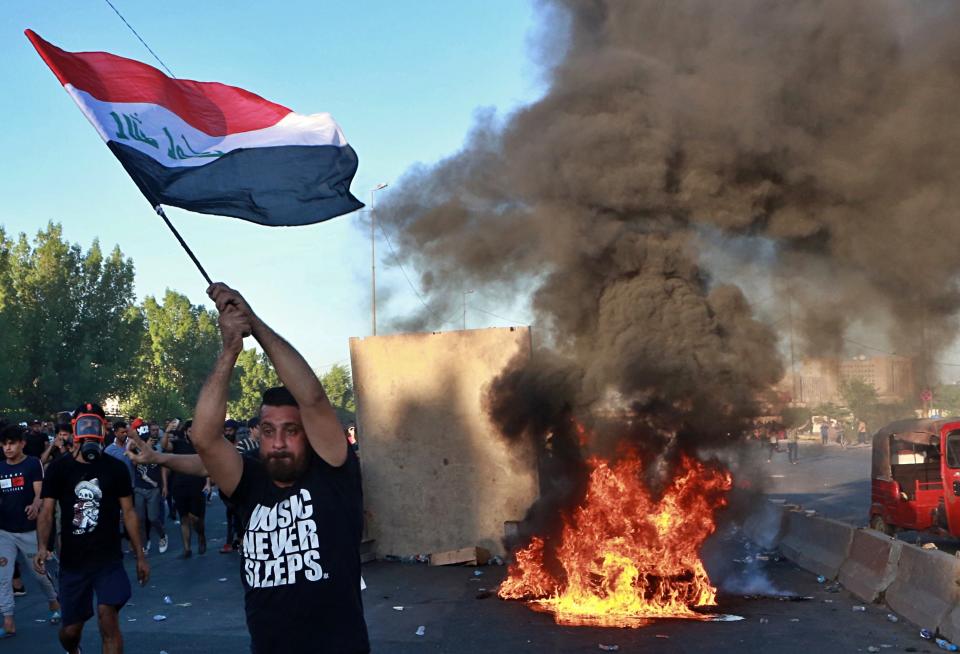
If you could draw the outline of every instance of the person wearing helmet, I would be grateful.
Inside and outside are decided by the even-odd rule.
[[[72,424],[76,446],[73,456],[64,456],[51,463],[44,478],[41,493],[42,503],[37,527],[38,550],[33,563],[38,573],[45,574],[47,561],[51,555],[47,548],[53,525],[54,505],[59,503],[61,519],[60,596],[62,619],[59,638],[64,649],[71,654],[78,652],[84,624],[94,613],[94,596],[104,652],[120,652],[124,647],[119,625],[119,612],[131,596],[130,583],[122,563],[121,539],[118,525],[122,519],[136,555],[138,579],[142,586],[149,579],[149,566],[142,551],[129,474],[124,464],[103,452],[107,424],[102,407],[93,403],[84,403],[73,413]]]

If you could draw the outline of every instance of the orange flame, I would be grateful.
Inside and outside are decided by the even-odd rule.
[[[682,457],[678,472],[658,502],[653,501],[642,480],[642,465],[638,457],[632,455],[614,464],[594,458],[589,461],[592,470],[584,502],[565,523],[556,555],[564,574],[559,579],[544,566],[544,541],[537,536],[515,554],[515,559],[497,593],[503,599],[525,599],[533,609],[552,612],[559,624],[631,627],[642,626],[650,618],[677,618],[704,619],[709,617],[692,609],[716,605],[716,594],[699,557],[700,546],[715,529],[714,511],[726,504],[725,495],[733,483],[730,474],[688,457]]]

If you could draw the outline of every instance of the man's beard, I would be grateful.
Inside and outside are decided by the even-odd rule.
[[[292,454],[287,454],[283,455],[278,455],[268,456],[265,462],[265,466],[268,474],[273,481],[283,483],[291,483],[300,478],[307,468],[307,456],[298,461]]]

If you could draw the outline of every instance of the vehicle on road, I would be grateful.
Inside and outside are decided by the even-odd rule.
[[[960,418],[945,419],[913,419],[894,422],[881,429],[873,437],[870,527],[891,535],[899,531],[928,531],[960,538]]]

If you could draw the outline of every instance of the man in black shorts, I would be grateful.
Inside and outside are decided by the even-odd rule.
[[[180,557],[185,559],[192,557],[191,533],[195,530],[197,534],[198,554],[206,553],[205,522],[206,499],[203,492],[210,482],[203,477],[174,473],[170,482],[170,493],[173,497],[175,506],[180,518],[180,527],[183,544],[183,551]],[[183,430],[176,433],[174,438],[164,437],[163,450],[178,455],[187,455],[196,454],[192,440],[192,420],[184,422]]]
[[[79,445],[73,456],[64,456],[51,463],[46,472],[41,491],[42,503],[37,527],[38,549],[33,565],[39,574],[46,574],[46,561],[52,556],[47,548],[53,524],[54,504],[59,503],[61,515],[60,601],[62,609],[62,624],[59,634],[60,643],[69,654],[78,652],[84,624],[93,614],[95,593],[99,625],[104,653],[123,652],[123,643],[119,625],[119,612],[131,596],[131,587],[122,563],[121,540],[118,524],[122,518],[136,555],[138,579],[142,586],[149,579],[149,566],[142,552],[129,474],[124,464],[102,452],[106,423],[102,408],[98,404],[87,403],[75,410],[72,421],[75,440]]]
[[[194,419],[193,442],[208,474],[239,512],[245,527],[242,540],[242,580],[245,590],[246,617],[254,652],[365,654],[370,651],[361,598],[359,546],[362,532],[362,498],[358,459],[345,440],[341,426],[321,384],[302,356],[255,314],[241,295],[223,284],[214,284],[207,290],[219,310],[223,349],[199,396]],[[259,459],[243,456],[222,436],[230,378],[247,334],[254,336],[272,362],[284,386],[266,390],[260,410],[261,434]]]

